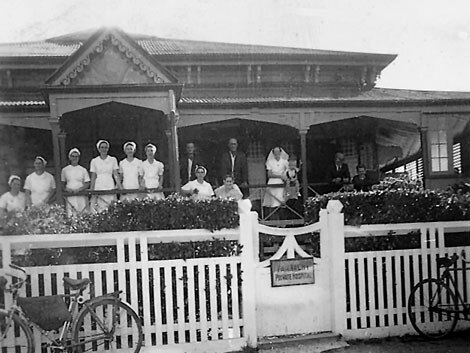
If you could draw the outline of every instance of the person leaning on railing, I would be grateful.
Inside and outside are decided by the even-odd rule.
[[[243,195],[238,185],[234,184],[234,178],[230,173],[223,178],[224,185],[221,186],[214,191],[216,196],[216,197],[224,199],[233,199],[237,201],[242,199]]]
[[[190,196],[195,200],[203,200],[212,198],[214,195],[214,193],[211,185],[207,182],[204,179],[207,173],[207,169],[201,165],[196,168],[196,179],[185,184],[181,189],[182,194]]]
[[[350,174],[348,166],[344,161],[344,154],[340,152],[335,153],[334,163],[327,169],[327,179],[329,184],[329,192],[335,192],[339,191],[343,188],[349,186],[351,181]]]
[[[142,188],[142,178],[143,174],[142,161],[134,156],[137,147],[135,142],[130,141],[123,144],[123,150],[127,157],[119,162],[119,173],[122,178],[121,181],[123,190],[133,190],[137,189]],[[122,200],[128,200],[130,201],[139,198],[140,195],[137,193],[128,193],[126,194],[122,194],[120,198]]]
[[[0,219],[2,219],[8,215],[23,211],[26,206],[26,199],[25,195],[21,190],[21,178],[16,175],[11,175],[8,180],[8,184],[11,190],[7,192],[0,196]]]
[[[55,193],[56,186],[55,181],[53,176],[45,170],[47,162],[43,157],[37,156],[34,161],[34,167],[35,171],[27,176],[24,185],[26,200],[26,206],[38,206],[49,203]]]
[[[266,167],[268,179],[268,185],[263,201],[263,207],[274,208],[281,206],[285,203],[285,189],[284,184],[286,180],[286,172],[289,168],[288,161],[289,156],[281,147],[275,147],[270,152],[266,161]],[[276,187],[269,187],[270,183],[278,186]]]
[[[100,155],[91,160],[90,166],[91,178],[90,190],[114,190],[117,184],[118,189],[122,189],[122,188],[118,172],[119,170],[118,163],[116,158],[108,155],[110,145],[108,141],[104,140],[99,140],[96,146]],[[91,209],[95,212],[106,210],[110,203],[116,200],[116,194],[106,195],[99,194],[101,195],[93,195],[91,199]]]
[[[164,173],[164,164],[154,158],[157,151],[157,147],[152,144],[147,144],[145,147],[145,151],[147,158],[142,164],[143,173],[142,182],[142,187],[148,190],[146,197],[156,200],[164,199],[164,195],[162,191],[163,187]]]
[[[79,164],[80,156],[80,151],[76,148],[72,148],[69,152],[68,157],[71,164],[63,168],[61,174],[61,179],[64,191],[68,193],[75,194],[88,189],[90,185],[90,178],[87,170]],[[88,197],[84,195],[78,195],[74,196],[66,196],[65,201],[68,216],[79,214],[87,211],[89,206]]]

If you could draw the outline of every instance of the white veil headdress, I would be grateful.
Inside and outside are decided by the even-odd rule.
[[[268,163],[275,160],[275,157],[273,152],[275,148],[279,148],[281,152],[280,158],[281,160],[283,159],[287,161],[289,159],[289,155],[281,148],[280,147],[276,147],[272,149],[271,150],[268,156],[266,161],[266,165],[270,164]]]

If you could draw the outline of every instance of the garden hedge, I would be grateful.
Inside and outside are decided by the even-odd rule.
[[[236,201],[218,199],[195,201],[189,198],[173,195],[163,200],[138,200],[119,202],[114,203],[104,212],[97,214],[90,214],[74,217],[68,217],[63,207],[57,205],[37,207],[33,207],[8,219],[1,230],[3,235],[87,233],[118,232],[155,230],[190,229],[206,229],[212,231],[228,228],[236,228],[239,224],[238,205]],[[221,239],[214,239],[209,241],[160,243],[149,246],[149,259],[154,260],[163,260],[167,259],[230,256],[238,255],[241,250],[241,246],[238,242]],[[87,247],[77,249],[41,249],[31,250],[24,256],[17,257],[17,263],[24,266],[35,266],[77,263],[91,263],[115,261],[116,257],[116,251],[114,247]]]
[[[343,211],[345,219],[345,224],[350,225],[428,222],[447,221],[470,220],[470,194],[461,195],[446,191],[416,190],[391,190],[385,191],[379,190],[362,193],[332,193],[309,199],[305,205],[305,219],[308,224],[318,222],[320,209],[325,208],[329,200],[339,200],[343,205]]]

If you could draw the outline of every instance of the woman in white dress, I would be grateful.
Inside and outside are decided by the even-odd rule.
[[[211,198],[214,194],[212,187],[209,183],[204,180],[205,175],[206,176],[207,172],[206,168],[202,166],[198,166],[195,171],[196,179],[188,182],[181,189],[182,193],[191,196],[195,200],[206,200]]]
[[[288,154],[280,147],[273,148],[268,156],[266,163],[266,167],[268,179],[268,185],[273,184],[284,184],[286,177],[286,172],[288,168]],[[268,187],[265,194],[263,202],[263,206],[272,208],[280,206],[285,203],[285,187]]]
[[[45,170],[47,162],[42,156],[36,156],[34,163],[34,167],[35,171],[26,177],[24,189],[25,189],[26,203],[26,207],[33,206],[39,206],[48,203],[51,199],[55,192],[56,186],[55,181],[53,176]]]
[[[90,178],[87,170],[79,164],[80,152],[77,148],[72,148],[69,152],[68,157],[71,164],[63,168],[61,174],[61,180],[63,184],[64,191],[68,193],[77,193],[89,188],[90,184]],[[70,216],[79,214],[88,211],[88,197],[84,195],[79,196],[66,196],[66,204],[67,214]]]
[[[116,158],[108,155],[109,147],[109,142],[105,140],[100,140],[96,145],[100,155],[91,160],[90,167],[91,177],[90,190],[114,190],[117,186],[120,190],[121,186],[118,171],[119,170],[118,163]],[[108,208],[109,204],[116,200],[116,195],[114,194],[109,195],[101,194],[99,195],[93,195],[91,199],[91,209],[95,212],[100,212],[105,210]]]
[[[145,147],[145,151],[147,158],[142,164],[143,174],[142,183],[144,188],[149,189],[148,192],[147,197],[155,200],[159,200],[164,199],[164,195],[162,191],[163,182],[164,164],[161,162],[155,159],[155,154],[157,150],[156,146],[152,144],[147,144]]]
[[[21,178],[16,175],[11,175],[8,180],[8,184],[10,187],[10,191],[5,193],[0,196],[0,215],[3,219],[4,216],[20,212],[25,210],[26,204],[26,198],[24,193],[20,191],[21,189]]]
[[[124,153],[126,154],[126,158],[119,162],[119,172],[122,179],[122,186],[123,190],[140,189],[142,184],[141,180],[143,175],[142,162],[140,159],[133,157],[136,150],[136,144],[133,142],[126,142],[123,146]],[[121,194],[121,201],[128,200],[133,200],[141,196],[137,193],[131,193],[127,194]]]

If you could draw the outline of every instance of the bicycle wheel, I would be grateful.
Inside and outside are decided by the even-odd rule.
[[[34,353],[34,340],[32,332],[26,323],[16,313],[10,318],[7,312],[0,312],[0,353],[20,353],[18,352],[26,353]]]
[[[110,299],[103,299],[95,302],[88,306],[84,306],[78,315],[73,328],[73,336],[74,345],[77,345],[76,353],[81,353],[87,351],[100,351],[104,350],[113,351],[117,349],[122,349],[128,352],[138,353],[141,349],[143,338],[142,326],[140,319],[131,307],[124,303]]]
[[[423,337],[434,339],[439,339],[445,337],[453,331],[458,321],[458,314],[455,312],[458,308],[458,304],[455,296],[451,289],[445,284],[440,282],[436,279],[425,279],[414,286],[408,299],[408,303],[407,308],[410,321],[415,330]]]

